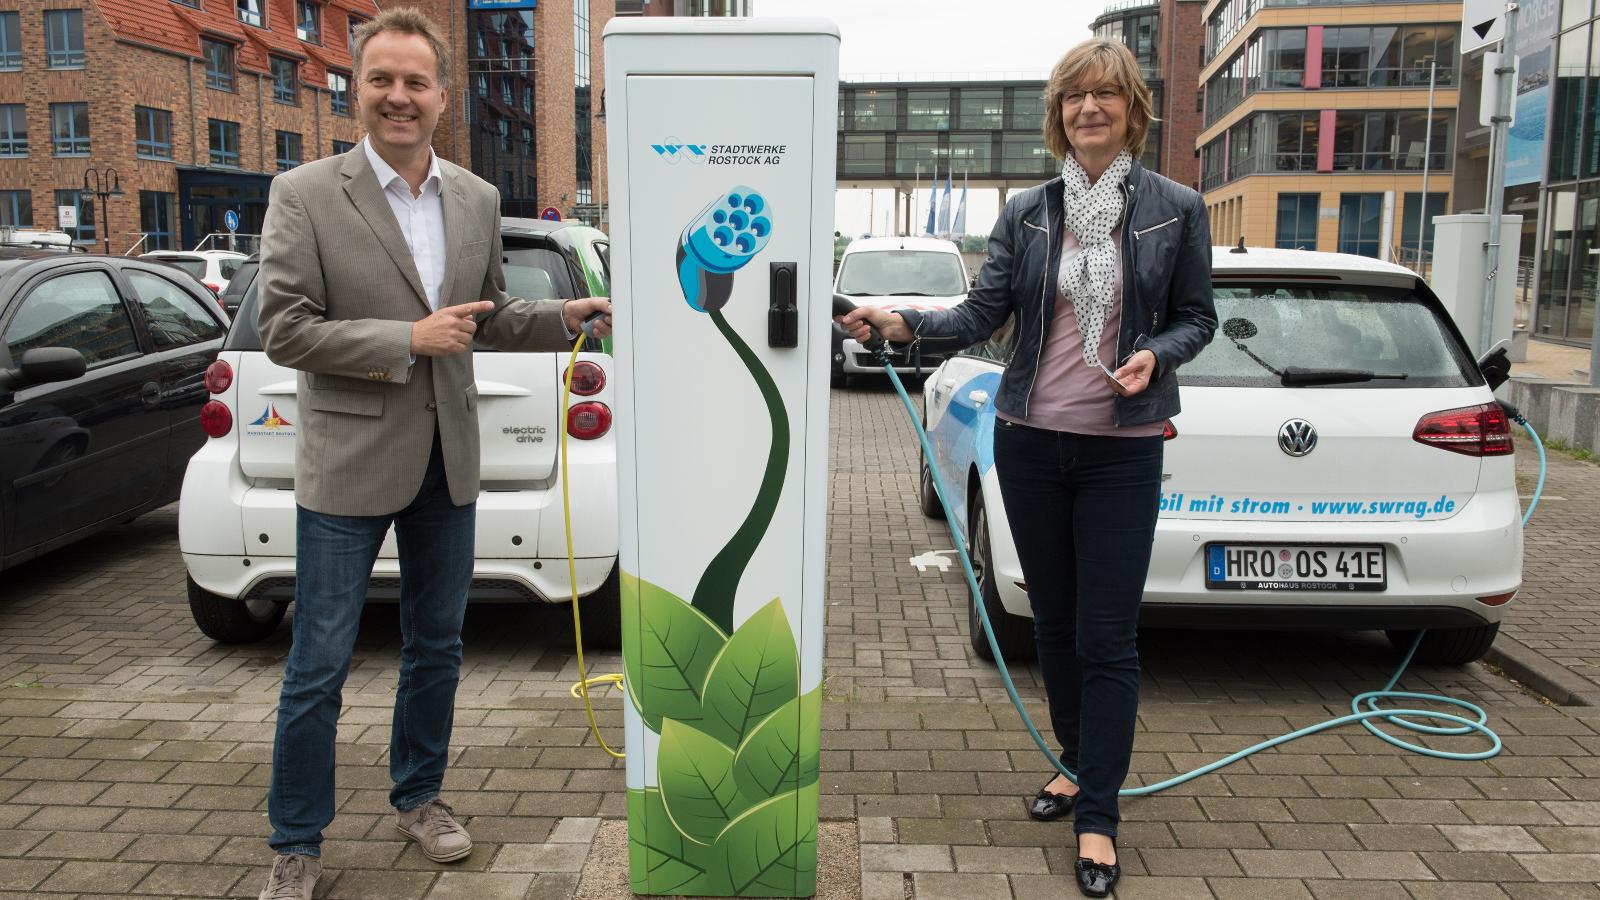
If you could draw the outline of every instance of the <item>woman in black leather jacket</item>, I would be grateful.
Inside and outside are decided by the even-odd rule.
[[[1121,874],[1116,858],[1117,794],[1127,774],[1138,705],[1137,619],[1157,520],[1164,426],[1179,410],[1176,370],[1207,345],[1217,325],[1211,291],[1211,242],[1207,212],[1198,193],[1144,170],[1138,162],[1153,118],[1151,95],[1134,56],[1123,44],[1093,39],[1071,49],[1053,69],[1046,90],[1045,143],[1063,163],[1063,175],[1010,199],[993,230],[978,282],[963,303],[942,312],[861,308],[838,321],[857,341],[868,338],[868,321],[889,340],[976,343],[1014,317],[1017,344],[995,399],[994,466],[1029,592],[1039,656],[1062,762],[1078,775],[1078,785],[1057,774],[1029,803],[1030,816],[1046,821],[1075,814],[1078,887],[1088,896],[1106,896]]]

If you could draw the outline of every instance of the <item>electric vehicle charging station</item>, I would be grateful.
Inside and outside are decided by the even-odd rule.
[[[805,897],[815,892],[826,547],[828,393],[839,36],[832,23],[817,19],[616,19],[604,34],[615,335],[627,786],[631,887],[638,894]]]

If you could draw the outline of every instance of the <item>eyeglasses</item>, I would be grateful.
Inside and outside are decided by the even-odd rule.
[[[1063,103],[1070,107],[1080,107],[1088,96],[1092,94],[1097,105],[1106,105],[1122,99],[1123,93],[1117,88],[1108,86],[1095,89],[1091,93],[1079,90],[1065,92],[1062,96]]]

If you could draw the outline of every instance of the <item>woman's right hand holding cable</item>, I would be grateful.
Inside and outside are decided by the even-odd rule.
[[[871,336],[869,325],[875,327],[884,339],[891,342],[908,343],[914,339],[914,335],[899,314],[879,308],[862,306],[845,315],[835,317],[835,322],[839,324],[851,338],[864,344]]]

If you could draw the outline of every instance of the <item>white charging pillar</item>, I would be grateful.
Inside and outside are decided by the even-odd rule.
[[[815,892],[827,494],[827,423],[839,39],[835,26],[820,19],[613,19],[604,35],[618,416],[617,420],[631,886],[636,893],[802,897]]]
[[[1489,236],[1490,217],[1483,214],[1461,214],[1435,217],[1430,286],[1455,321],[1468,347],[1476,356],[1480,356],[1501,340],[1509,341],[1512,336],[1515,291],[1522,222],[1521,215],[1502,215],[1499,268],[1496,275],[1493,328],[1485,341],[1483,334],[1485,281],[1488,259],[1486,248]]]

